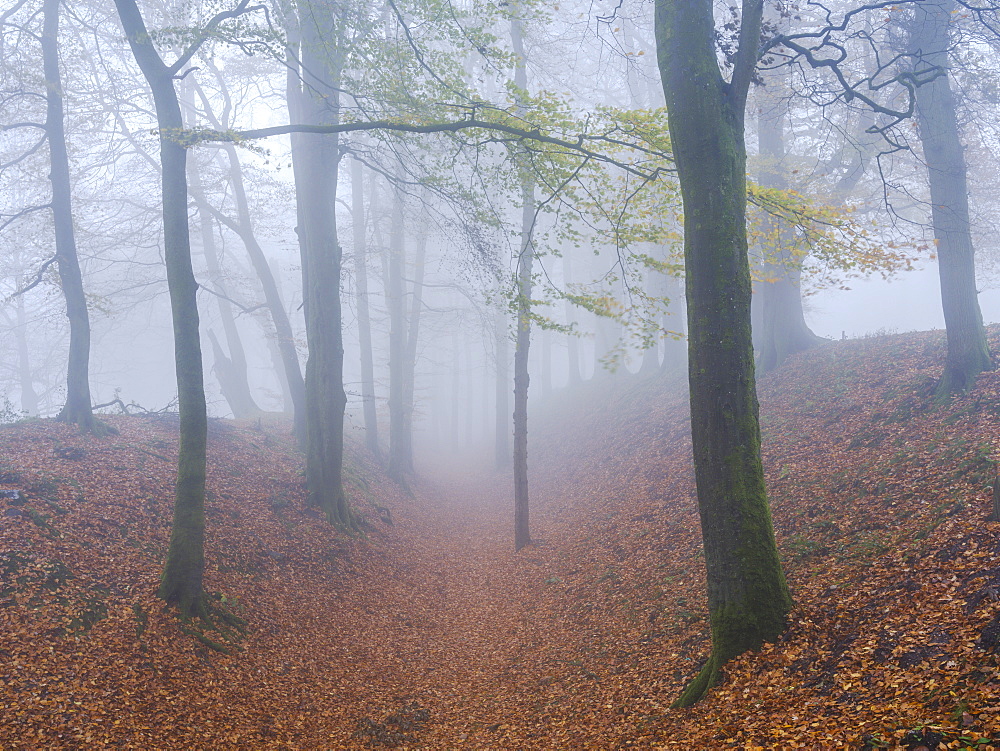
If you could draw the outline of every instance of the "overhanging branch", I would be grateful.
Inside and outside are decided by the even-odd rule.
[[[210,129],[186,130],[182,137],[185,143],[195,144],[199,142],[239,142],[295,133],[330,134],[385,130],[390,132],[421,134],[454,133],[475,129],[503,133],[517,139],[528,140],[561,148],[587,158],[610,164],[638,177],[649,179],[673,170],[662,167],[646,170],[586,147],[585,143],[606,143],[610,146],[624,147],[656,158],[669,159],[670,155],[618,139],[597,135],[579,134],[572,140],[544,134],[537,128],[522,128],[502,123],[472,117],[458,121],[446,123],[417,124],[384,120],[323,125],[293,124],[257,129],[222,132]]]

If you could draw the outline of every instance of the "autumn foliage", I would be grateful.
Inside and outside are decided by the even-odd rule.
[[[1000,373],[983,373],[974,392],[936,407],[932,380],[944,357],[943,333],[927,333],[836,342],[797,356],[760,383],[765,462],[778,539],[796,605],[782,641],[727,664],[724,683],[692,710],[667,709],[709,650],[685,397],[673,380],[606,379],[555,398],[532,435],[533,545],[512,554],[509,478],[466,470],[426,470],[412,497],[402,493],[356,448],[344,476],[352,503],[367,520],[362,535],[346,538],[306,503],[302,463],[284,429],[215,420],[210,431],[206,584],[219,611],[233,614],[229,629],[182,622],[154,596],[168,538],[177,424],[169,417],[111,418],[120,435],[99,439],[47,420],[0,428],[0,748],[102,748],[332,749],[337,748],[662,748],[697,749],[1000,748],[1000,523],[986,522],[1000,451]]]

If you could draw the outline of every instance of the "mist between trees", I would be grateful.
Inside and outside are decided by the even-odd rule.
[[[978,297],[992,280],[997,134],[997,17],[993,6],[944,0],[885,3],[698,2],[614,3],[444,3],[222,2],[18,0],[1,12],[0,263],[3,419],[53,415],[100,436],[108,431],[95,411],[179,412],[182,439],[173,538],[159,594],[186,613],[211,617],[202,591],[206,417],[288,421],[303,449],[310,500],[348,534],[358,527],[340,478],[345,435],[357,435],[399,483],[441,465],[478,462],[514,470],[513,545],[529,546],[529,418],[557,388],[688,370],[715,652],[682,701],[698,700],[726,660],[781,633],[790,600],[777,559],[760,465],[755,376],[824,341],[810,326],[812,300],[822,299],[828,328],[837,329],[838,293],[863,278],[903,279],[912,269],[938,269],[949,353],[935,392],[940,400],[968,389],[991,364]],[[939,300],[900,301],[918,314]],[[883,326],[877,307],[868,318],[873,329]]]

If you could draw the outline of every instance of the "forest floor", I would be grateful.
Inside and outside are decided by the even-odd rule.
[[[0,749],[81,748],[335,749],[339,748],[600,749],[616,748],[741,749],[1000,748],[1000,523],[985,521],[1000,451],[1000,372],[983,374],[974,393],[935,407],[929,393],[944,352],[940,332],[832,343],[798,358],[760,383],[765,461],[777,535],[796,605],[782,640],[729,663],[724,683],[692,710],[668,708],[708,651],[704,585],[684,397],[674,379],[605,378],[554,399],[532,422],[533,544],[517,555],[511,549],[510,478],[502,474],[427,467],[405,494],[360,449],[352,449],[346,479],[353,505],[369,519],[365,536],[341,536],[305,504],[300,458],[280,429],[213,420],[210,437],[207,585],[219,603],[247,620],[244,637],[179,622],[153,595],[169,532],[177,421],[169,417],[110,418],[120,435],[97,440],[50,421],[27,421],[0,431]]]

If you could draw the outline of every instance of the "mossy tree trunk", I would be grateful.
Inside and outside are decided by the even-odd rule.
[[[293,139],[303,283],[303,294],[308,354],[305,379],[306,401],[306,469],[310,502],[323,509],[329,521],[345,528],[353,528],[356,522],[349,508],[342,483],[346,397],[343,381],[344,352],[342,335],[341,280],[342,251],[338,239],[335,208],[340,154],[339,136],[303,133]],[[324,0],[315,0],[301,5],[299,15],[301,39],[299,72],[304,82],[297,108],[302,123],[314,125],[336,125],[339,121],[338,18],[335,5]]]
[[[950,85],[950,76],[946,73],[917,89],[916,115],[929,178],[933,231],[936,238],[941,295],[947,335],[947,353],[944,371],[937,390],[938,397],[964,392],[974,387],[977,374],[993,367],[978,299],[975,272],[975,253],[970,230],[966,165],[958,125],[955,97]],[[949,28],[956,6],[955,0],[926,0],[915,5],[909,48],[920,55],[922,63],[948,70]]]
[[[65,139],[63,95],[58,54],[59,0],[45,0],[43,7],[44,16],[41,43],[46,90],[47,108],[45,130],[50,152],[50,179],[52,187],[51,204],[54,220],[57,266],[70,327],[66,401],[57,419],[77,425],[83,431],[101,434],[110,432],[110,428],[93,416],[89,379],[89,365],[91,345],[91,327],[73,226],[69,161]]]
[[[717,64],[712,0],[657,0],[655,29],[660,70],[667,106],[669,128],[682,191],[689,347],[689,379],[694,462],[706,566],[712,649],[708,662],[677,700],[682,707],[698,701],[717,680],[724,662],[777,637],[784,628],[791,601],[776,548],[761,464],[759,426],[750,325],[750,278],[747,252],[744,120],[747,92],[755,65],[762,13],[762,0],[744,0],[739,46],[731,82],[724,81]]]
[[[205,615],[203,586],[204,558],[207,420],[196,294],[198,286],[192,268],[187,204],[186,149],[181,140],[183,123],[174,81],[181,66],[180,62],[168,67],[157,52],[134,0],[115,0],[123,28],[135,58],[152,91],[160,136],[160,147],[164,252],[173,326],[180,419],[180,441],[172,532],[158,595],[186,615]]]

